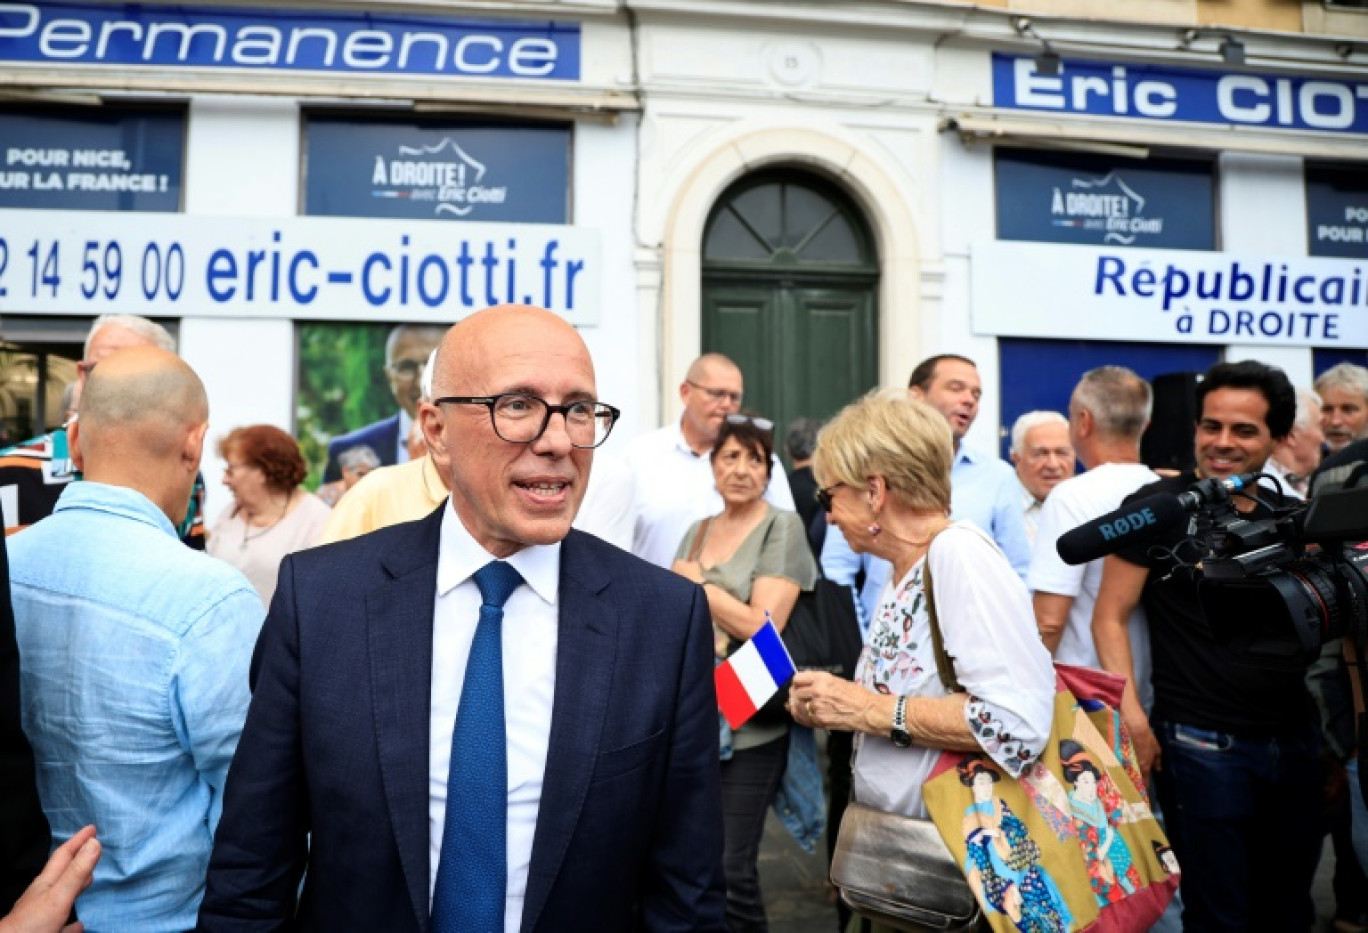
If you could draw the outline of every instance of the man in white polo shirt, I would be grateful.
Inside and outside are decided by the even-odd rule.
[[[1150,418],[1152,395],[1149,383],[1124,366],[1103,366],[1085,373],[1073,392],[1069,407],[1069,432],[1073,447],[1087,472],[1055,485],[1042,508],[1028,579],[1041,637],[1058,662],[1094,668],[1101,667],[1091,629],[1093,609],[1102,575],[1103,558],[1070,567],[1057,554],[1056,541],[1066,531],[1118,508],[1125,497],[1158,477],[1140,462],[1139,444]],[[1139,702],[1147,711],[1151,704],[1149,636],[1142,609],[1137,608],[1128,626]]]
[[[722,354],[708,353],[694,361],[678,391],[685,410],[678,421],[635,438],[626,449],[627,460],[636,483],[636,513],[632,550],[637,556],[668,569],[687,530],[693,522],[721,511],[723,502],[715,487],[709,455],[723,421],[740,410],[744,388],[743,375],[735,363]],[[794,511],[794,502],[783,467],[773,470],[764,498],[777,508]]]

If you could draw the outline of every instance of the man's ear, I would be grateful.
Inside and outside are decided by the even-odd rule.
[[[911,386],[908,390],[909,397],[914,400],[920,401],[924,401],[925,397],[925,394],[921,388],[917,386]]]
[[[1019,464],[1020,458],[1018,452],[1014,450],[1009,452],[1010,462],[1014,465]]]
[[[199,471],[202,459],[204,442],[209,424],[205,422],[192,427],[186,436],[185,442],[182,449],[182,461],[191,473]]]
[[[80,441],[80,419],[76,417],[70,420],[67,427],[68,449],[70,459],[78,471],[84,472],[83,453]]]
[[[691,388],[687,380],[684,380],[679,387],[679,395],[681,403],[686,405],[690,389]]]
[[[418,422],[429,452],[436,463],[447,463],[449,459],[443,430],[446,414],[441,407],[429,402],[420,402],[418,410]]]
[[[1079,437],[1083,438],[1090,437],[1094,431],[1095,425],[1093,414],[1089,409],[1080,407],[1077,414],[1077,432]]]

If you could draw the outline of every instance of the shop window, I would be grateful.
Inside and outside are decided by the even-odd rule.
[[[185,127],[183,110],[162,108],[0,106],[0,208],[175,212],[181,209]]]
[[[315,113],[305,118],[303,213],[311,215],[555,224],[570,223],[571,127],[563,124],[522,124],[487,122],[424,121]]]
[[[999,148],[994,151],[998,239],[1107,246],[1205,250],[1216,249],[1215,172],[1212,160],[1156,158],[1140,160],[1081,153],[1060,153]]]

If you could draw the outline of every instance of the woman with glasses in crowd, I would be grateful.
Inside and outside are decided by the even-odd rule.
[[[754,635],[769,616],[778,630],[783,629],[801,591],[813,588],[818,573],[798,514],[776,509],[762,498],[771,476],[774,425],[767,420],[732,414],[723,422],[710,455],[715,483],[724,504],[722,512],[693,524],[681,543],[672,569],[704,587],[714,623],[717,657],[722,658]],[[731,759],[721,762],[728,922],[732,931],[768,929],[758,874],[758,857],[766,816],[784,772],[789,745],[789,719],[780,706],[777,716],[758,715],[733,733]]]
[[[908,399],[901,389],[871,394],[847,407],[820,432],[814,458],[819,500],[856,552],[871,553],[892,563],[893,570],[871,622],[853,683],[821,672],[798,672],[790,692],[790,709],[799,724],[855,732],[854,799],[877,809],[925,819],[922,788],[942,750],[984,752],[1009,775],[1016,777],[1041,753],[1052,726],[1055,676],[1049,653],[1039,639],[1027,589],[993,540],[971,523],[949,520],[952,437],[945,418],[928,405]],[[933,593],[938,628],[962,692],[949,692],[939,676],[927,606]]]
[[[315,545],[331,511],[320,499],[300,486],[308,471],[296,440],[281,429],[266,424],[237,428],[220,441],[218,450],[225,462],[223,483],[233,495],[234,505],[222,515],[211,531],[207,551],[240,569],[256,589],[268,608],[275,589],[280,562],[288,554]]]

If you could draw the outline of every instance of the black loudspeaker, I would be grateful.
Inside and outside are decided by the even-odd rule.
[[[1152,469],[1186,471],[1195,468],[1194,440],[1196,423],[1199,413],[1196,407],[1195,390],[1203,375],[1195,372],[1161,374],[1152,378],[1153,402],[1151,424],[1141,439],[1141,460]]]

